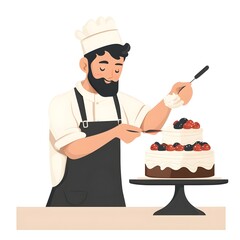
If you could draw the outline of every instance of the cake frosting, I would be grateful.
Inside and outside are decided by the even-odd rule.
[[[197,141],[202,141],[203,139],[203,131],[200,127],[200,129],[183,129],[173,130],[175,129],[171,126],[169,126],[163,129],[162,141],[163,143],[172,144],[178,142],[184,145],[189,144],[193,144]]]
[[[214,160],[214,153],[210,146],[207,142],[203,142],[203,131],[200,127],[200,123],[197,123],[197,127],[193,128],[194,124],[193,120],[187,120],[186,118],[182,118],[178,121],[174,122],[173,126],[170,126],[164,129],[162,133],[162,145],[158,142],[153,143],[150,149],[146,151],[145,156],[145,175],[149,177],[170,178],[194,178],[209,177],[214,175],[214,169],[215,165]],[[189,121],[191,121],[192,127],[183,124],[179,126],[175,123],[179,123],[181,120],[186,123]]]

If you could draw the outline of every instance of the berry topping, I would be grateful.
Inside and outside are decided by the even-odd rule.
[[[176,146],[175,149],[177,151],[183,151],[184,150],[184,146],[180,144]]]
[[[192,151],[193,149],[193,145],[189,144],[188,144],[184,146],[184,150],[187,151]]]
[[[211,149],[210,145],[206,143],[202,145],[202,150],[203,150],[207,151]]]
[[[194,122],[192,120],[188,120],[187,122],[192,125],[194,125]]]
[[[195,129],[199,129],[200,128],[200,124],[197,122],[194,123],[192,128]]]
[[[160,144],[159,142],[155,142],[155,143],[151,145],[151,150],[165,151],[166,149],[166,144]]]
[[[189,121],[188,120],[187,118],[181,118],[179,121],[177,120],[173,123],[174,129],[182,129],[185,122]]]
[[[163,146],[165,146],[165,148],[169,145],[165,143],[162,143]]]
[[[194,151],[202,151],[202,147],[201,144],[195,144],[193,148]]]
[[[202,142],[201,141],[197,141],[193,144],[195,145],[198,144],[202,145]]]
[[[192,121],[194,120],[189,119],[189,120],[186,118],[181,118],[180,120],[176,120],[173,124],[174,129],[180,129],[184,128],[185,129],[189,129],[193,128],[194,129],[198,129],[200,128],[200,124],[197,122]]]
[[[172,145],[173,144],[168,144],[164,143],[160,144],[159,142],[156,142],[151,145],[150,149],[154,151],[194,151],[207,151],[211,149],[210,145],[207,142],[197,141],[193,144],[191,144],[183,145],[177,142],[176,142]]]
[[[175,149],[175,147],[174,146],[169,144],[168,146],[167,144],[166,150],[169,151],[174,151]]]
[[[177,124],[179,121],[177,120],[175,121],[174,121],[173,125]]]
[[[184,130],[185,129],[191,129],[192,128],[192,124],[191,124],[187,122],[183,125]]]
[[[189,129],[193,128],[194,124],[195,123],[191,120],[188,120],[183,126],[184,129]]]
[[[158,145],[154,143],[154,144],[151,145],[150,149],[153,150],[158,150]]]
[[[161,145],[158,147],[158,151],[165,151],[166,150],[166,146],[165,145]]]
[[[189,120],[186,118],[182,118],[178,121],[183,124],[187,122]]]
[[[172,145],[175,147],[179,145],[181,144],[177,142]]]
[[[174,125],[174,129],[182,129],[183,127],[183,123],[181,123],[180,121],[178,122]]]

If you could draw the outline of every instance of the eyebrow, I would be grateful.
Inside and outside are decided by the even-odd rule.
[[[107,64],[108,64],[108,61],[101,61],[98,63]]]
[[[105,60],[101,61],[98,63],[104,64],[108,64],[109,62]],[[115,65],[123,66],[123,64],[121,63],[116,63]]]

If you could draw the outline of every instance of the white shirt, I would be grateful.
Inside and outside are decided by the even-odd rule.
[[[51,101],[49,109],[50,131],[50,159],[52,182],[53,186],[55,186],[62,180],[65,170],[67,156],[60,153],[60,149],[70,143],[78,139],[86,137],[86,134],[82,132],[79,126],[82,120],[74,90],[73,88],[72,90],[57,96]],[[77,82],[76,87],[83,97],[88,121],[113,121],[118,119],[113,97],[103,97],[98,94],[91,93],[84,89],[81,82]],[[123,93],[118,93],[117,96],[118,96],[121,112],[122,123],[129,124],[140,128],[144,118],[150,109],[140,101]]]

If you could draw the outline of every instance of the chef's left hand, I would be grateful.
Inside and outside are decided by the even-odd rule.
[[[114,128],[115,133],[116,137],[117,137],[126,143],[130,143],[131,142],[136,138],[140,136],[141,134],[142,129],[128,124],[119,124],[118,126]]]

